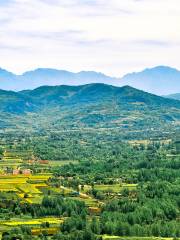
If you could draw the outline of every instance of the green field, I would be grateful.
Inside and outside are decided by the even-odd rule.
[[[137,184],[117,184],[109,185],[105,185],[101,184],[103,185],[95,185],[94,188],[99,191],[103,191],[105,192],[110,191],[116,193],[120,192],[124,189],[135,190],[137,189]]]

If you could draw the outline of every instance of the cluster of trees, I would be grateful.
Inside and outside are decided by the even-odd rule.
[[[52,238],[55,240],[102,240],[102,237],[100,236],[99,235],[101,231],[100,224],[99,226],[99,221],[94,217],[91,222],[88,221],[86,217],[86,216],[81,215],[79,216],[75,216],[75,215],[70,218],[66,220],[65,221],[60,228],[61,229],[61,233],[59,233]]]
[[[2,195],[3,199],[1,199],[0,208],[0,216],[3,218],[9,219],[12,217],[26,215],[30,215],[33,217],[55,216],[60,217],[64,216],[65,217],[69,217],[74,214],[79,215],[87,215],[87,211],[85,205],[83,201],[78,201],[70,199],[63,198],[61,195],[53,196],[44,196],[44,197],[41,204],[33,204],[23,203],[19,200],[18,199],[10,200],[8,199],[8,195],[0,194],[0,198]]]
[[[73,215],[87,215],[86,210],[84,202],[80,201],[73,200],[64,198],[60,196],[54,197],[49,196],[45,196],[42,201],[42,203],[40,206],[36,205],[34,209],[36,215],[39,216],[52,216],[52,215],[56,216],[60,216],[69,217]]]
[[[164,190],[160,188],[156,188],[152,195],[152,189],[154,188],[154,184],[150,184],[144,189],[139,189],[138,196],[137,200],[135,201],[128,198],[124,198],[119,200],[113,200],[106,204],[100,219],[100,222],[103,227],[102,232],[108,234],[112,235],[129,236],[152,236],[173,237],[173,236],[180,237],[180,223],[178,222],[180,202],[178,196],[169,193],[165,189],[165,185],[159,184],[158,187],[162,186]]]
[[[2,147],[0,147],[0,161],[3,157],[3,153],[4,151]]]
[[[136,191],[135,199],[131,197],[131,192],[126,191],[122,194],[120,199],[107,199],[98,223],[100,234],[104,234],[124,236],[151,236],[174,237],[180,237],[180,224],[178,220],[180,215],[180,187],[179,189],[180,177],[180,164],[178,155],[172,156],[170,154],[174,146],[170,145],[152,144],[146,147],[141,146],[133,148],[122,144],[123,148],[120,154],[115,153],[105,160],[98,161],[94,160],[90,161],[82,161],[78,164],[71,164],[58,168],[54,169],[55,175],[63,175],[65,178],[69,176],[74,177],[69,181],[63,180],[63,183],[75,187],[79,184],[90,184],[92,187],[92,195],[100,199],[99,192],[94,190],[93,187],[94,183],[103,184],[114,184],[113,177],[115,180],[118,176],[123,182],[136,183],[139,185]]]
[[[15,228],[7,232],[3,232],[2,235],[2,240],[17,240],[15,239],[22,240],[31,240],[32,238],[31,229],[30,227],[22,226],[19,228]]]

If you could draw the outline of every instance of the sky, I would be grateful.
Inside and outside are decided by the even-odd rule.
[[[77,72],[83,70],[92,70],[119,77],[128,72],[139,71],[145,68],[160,65],[164,65],[174,67],[180,69],[180,0],[0,0],[0,67],[19,74],[27,70],[43,67],[62,69]]]

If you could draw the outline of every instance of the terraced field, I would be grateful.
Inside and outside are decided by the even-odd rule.
[[[32,175],[28,176],[20,175],[4,175],[6,176],[1,175],[0,178],[0,192],[13,192],[20,198],[24,201],[31,203],[41,203],[43,197],[43,193],[40,189],[43,187],[44,188],[48,187],[46,183],[45,182],[49,179],[50,175]]]

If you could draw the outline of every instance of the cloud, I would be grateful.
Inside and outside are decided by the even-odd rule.
[[[104,72],[108,74],[121,75],[128,71],[132,71],[155,65],[170,65],[179,68],[180,42],[180,1],[178,0],[127,0],[125,1],[115,0],[12,0],[1,0],[0,3],[0,66],[16,72],[21,72],[27,69],[39,67],[51,67],[68,69],[73,71],[88,70],[95,70]]]
[[[159,40],[146,39],[144,40],[134,41],[135,44],[142,45],[152,46],[161,47],[167,47],[172,46],[173,43],[171,43],[167,41]],[[143,0],[139,0],[137,1],[141,1]]]

